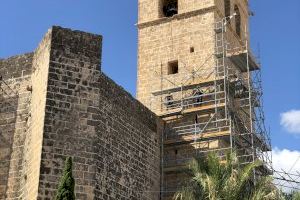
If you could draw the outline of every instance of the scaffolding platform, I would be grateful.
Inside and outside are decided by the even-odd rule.
[[[186,114],[190,113],[199,112],[205,113],[209,112],[214,109],[217,108],[225,107],[225,103],[219,103],[215,104],[207,105],[196,106],[191,108],[187,108],[182,110],[182,114]]]
[[[249,45],[249,41],[228,32],[226,24],[224,20],[215,24],[215,49],[213,53],[204,60],[204,63],[198,63],[200,67],[192,66],[186,66],[185,72],[189,73],[182,77],[182,80],[177,80],[175,76],[165,76],[161,73],[156,82],[161,84],[150,94],[150,106],[154,112],[165,121],[163,148],[164,155],[162,170],[165,173],[172,173],[176,174],[187,166],[187,162],[195,156],[205,155],[211,151],[217,152],[219,156],[223,157],[225,151],[231,151],[236,153],[241,165],[252,163],[261,159],[262,167],[258,168],[255,173],[262,176],[271,174],[270,165],[270,156],[271,146],[269,133],[266,128],[264,122],[265,122],[262,99],[261,68],[259,63],[251,52]],[[178,184],[169,182],[168,188]],[[224,162],[221,158],[220,162]]]
[[[212,139],[220,137],[229,136],[230,136],[230,131],[221,131],[219,132],[209,132],[201,134],[195,134],[191,133],[190,135],[184,136],[179,137],[181,138],[171,139],[166,139],[164,142],[165,145],[175,144],[188,143],[189,143],[202,140],[205,139]]]
[[[260,68],[260,67],[256,60],[254,56],[245,49],[246,50],[240,50],[234,51],[234,50],[227,52],[227,57],[240,69],[242,73],[244,73],[248,71],[248,67],[247,67],[249,64],[249,71],[253,71],[261,69]]]
[[[198,86],[203,86],[201,87],[208,86],[212,85],[215,81],[219,82],[224,81],[224,76],[220,76],[216,78],[214,77],[213,77],[206,79],[199,79],[191,81],[190,83],[181,87],[180,86],[164,89],[157,91],[152,92],[152,95],[157,96],[161,95],[166,94],[172,93],[179,92],[182,90],[187,90],[195,88]]]
[[[189,108],[184,108],[184,105],[183,108],[177,108],[167,111],[161,111],[163,112],[156,114],[160,117],[165,118],[176,115],[183,115],[198,112],[202,112],[203,114],[208,113],[210,113],[212,109],[213,110],[217,108],[220,108],[225,107],[225,103],[220,103],[216,104],[206,105],[197,106]]]
[[[182,108],[180,107],[175,109],[174,109],[167,111],[169,110],[165,111],[161,111],[163,112],[156,114],[160,117],[165,118],[170,117],[176,115],[181,115]]]

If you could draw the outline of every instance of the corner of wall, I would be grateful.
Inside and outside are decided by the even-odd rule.
[[[32,74],[31,80],[32,84],[32,94],[30,114],[30,135],[27,135],[27,140],[25,145],[26,151],[25,155],[27,162],[26,174],[27,180],[26,190],[24,191],[25,195],[25,199],[37,199],[38,193],[40,170],[42,147],[45,112],[46,101],[47,87],[49,67],[51,46],[52,37],[52,33],[53,29],[49,29],[45,36],[39,45],[34,54],[32,68],[33,69]]]

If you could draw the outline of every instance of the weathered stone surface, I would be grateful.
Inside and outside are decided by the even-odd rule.
[[[6,82],[0,81],[0,199],[7,199],[18,196],[20,195],[20,191],[23,176],[22,172],[24,167],[23,163],[24,159],[24,147],[26,136],[28,132],[27,122],[30,105],[31,93],[26,89],[30,84],[30,76],[32,69],[33,54],[31,53],[0,60],[0,78]]]
[[[238,51],[245,48],[245,42],[249,36],[248,30],[249,6],[248,1],[232,0],[155,0],[139,0],[138,33],[138,62],[137,85],[137,99],[155,113],[163,118],[166,124],[164,135],[165,145],[163,149],[163,173],[161,200],[171,200],[175,190],[180,188],[188,176],[182,174],[181,167],[201,151],[206,152],[218,149],[232,148],[227,138],[218,138],[200,139],[197,143],[196,134],[203,135],[205,129],[209,130],[213,124],[221,129],[221,123],[209,123],[212,114],[221,115],[217,120],[227,115],[228,111],[224,111],[232,107],[230,89],[220,89],[227,86],[226,79],[223,84],[218,84],[219,80],[223,81],[222,76],[227,78],[229,71],[236,76],[240,72],[237,66],[232,65],[230,59],[224,58],[230,50]],[[198,90],[203,91],[215,91],[216,96],[207,101],[208,95],[202,98],[209,104],[214,104],[214,110],[195,108],[205,105],[201,103],[197,105],[193,101],[203,101],[196,98]],[[225,100],[225,109],[220,108],[217,98],[220,93],[230,100]],[[164,12],[171,1],[173,11],[177,11],[175,15],[169,16]],[[227,24],[225,30],[223,35],[221,30],[224,24]],[[189,142],[186,138],[191,137],[196,137]],[[176,138],[169,143],[170,136]],[[243,118],[243,121],[250,121],[250,119]],[[250,122],[246,129],[250,130]],[[240,109],[238,105],[235,111]],[[220,70],[225,66],[225,70]],[[180,142],[175,141],[180,138]]]
[[[14,87],[14,83],[10,85],[17,94],[15,108],[9,111],[10,119],[1,108],[1,116],[5,116],[1,124],[1,137],[6,138],[0,141],[0,173],[3,175],[0,180],[0,198],[15,199],[53,199],[63,167],[64,160],[68,156],[72,156],[74,160],[74,175],[76,182],[76,199],[145,199],[154,200],[159,199],[160,179],[160,131],[157,127],[159,121],[155,115],[100,71],[102,36],[57,27],[53,27],[47,34],[37,49],[34,53],[16,57],[0,61],[0,72],[5,74],[4,81],[9,83],[18,77],[24,77],[18,81],[20,87]],[[17,114],[24,110],[17,110],[24,104],[25,112],[23,118],[19,118]],[[14,68],[15,65],[24,67],[27,76],[21,73],[19,68]],[[0,93],[0,97],[4,98],[4,93]]]

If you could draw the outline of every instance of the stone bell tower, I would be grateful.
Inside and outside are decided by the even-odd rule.
[[[231,31],[236,42],[244,39],[248,24],[248,1],[228,0],[209,0],[205,1],[183,0],[139,0],[139,7],[138,30],[139,37],[138,56],[138,73],[137,98],[150,108],[150,99],[154,91],[161,90],[161,88],[174,87],[174,84],[179,85],[183,82],[188,79],[192,72],[197,70],[215,51],[215,23],[222,20],[226,16],[228,17],[236,12],[239,16],[233,18],[228,21],[229,26],[227,28]],[[164,80],[160,80],[160,75],[168,78],[172,83]],[[203,67],[213,67],[213,63],[205,63],[208,65]],[[214,62],[212,58],[209,62]]]
[[[269,174],[268,161],[263,159],[271,149],[268,135],[263,124],[263,115],[260,102],[260,81],[255,76],[260,73],[260,66],[251,52],[249,45],[248,23],[249,17],[248,0],[208,0],[204,1],[188,0],[139,0],[138,37],[138,66],[137,97],[140,101],[164,120],[165,124],[163,135],[163,147],[161,193],[162,199],[169,199],[187,177],[179,172],[194,156],[205,155],[209,152],[214,151],[223,158],[226,151],[236,151],[242,163],[250,163],[257,159],[261,159],[266,163],[266,167],[257,170],[256,174]]]

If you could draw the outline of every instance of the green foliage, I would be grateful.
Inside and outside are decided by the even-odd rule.
[[[74,187],[75,189],[75,182],[72,173],[72,158],[70,157],[68,157],[65,162],[65,166],[64,168],[63,175],[61,178],[59,186],[56,197],[56,200],[75,200]]]
[[[300,192],[294,191],[290,193],[284,193],[285,200],[300,200]]]
[[[294,192],[293,195],[293,200],[300,200],[300,192]]]
[[[190,164],[187,172],[191,178],[182,189],[175,194],[174,199],[177,200],[279,200],[283,199],[282,195],[272,183],[273,180],[269,177],[264,177],[260,178],[255,187],[252,180],[254,169],[262,165],[260,162],[255,162],[242,167],[239,164],[235,154],[228,154],[226,158],[226,162],[221,162],[216,154],[209,154],[206,159],[200,158],[194,158]]]

